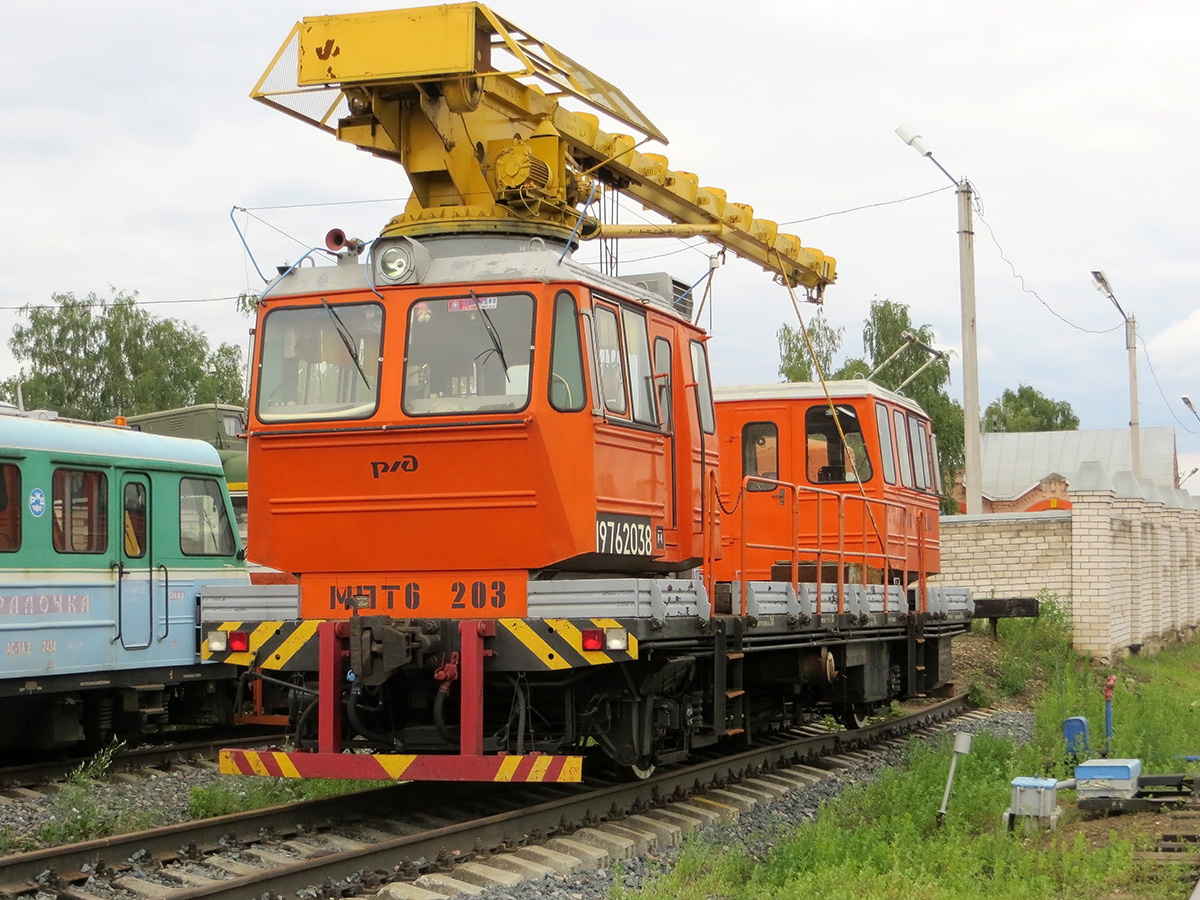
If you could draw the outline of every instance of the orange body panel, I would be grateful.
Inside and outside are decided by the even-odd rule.
[[[772,568],[791,564],[794,546],[802,580],[815,581],[815,568],[822,566],[822,580],[832,582],[839,548],[843,549],[848,579],[879,582],[902,573],[917,573],[923,565],[927,575],[939,570],[938,495],[932,490],[917,490],[884,480],[879,431],[874,425],[876,399],[863,390],[861,397],[838,396],[837,408],[849,411],[849,420],[862,423],[861,433],[871,470],[861,481],[822,482],[817,474],[828,470],[831,451],[806,428],[806,418],[829,408],[826,398],[717,399],[716,407],[721,457],[719,488],[723,508],[734,513],[722,516],[722,557],[714,565],[715,581],[771,580]],[[762,429],[774,424],[778,435],[778,472],[763,469],[774,456],[768,447],[744,446],[746,427]],[[743,488],[745,476],[759,476],[758,490]],[[897,407],[888,403],[889,414]]]
[[[692,391],[674,390],[670,412],[677,432],[600,413],[592,377],[583,409],[565,412],[551,407],[551,347],[555,296],[568,290],[584,311],[591,305],[590,291],[578,284],[487,284],[488,295],[527,294],[534,299],[534,332],[528,403],[521,410],[409,416],[402,405],[403,378],[415,367],[406,354],[406,327],[421,317],[414,305],[466,293],[461,287],[382,287],[383,301],[369,291],[268,300],[260,311],[259,334],[275,310],[311,308],[378,304],[384,307],[377,407],[371,415],[350,420],[264,421],[253,402],[249,445],[251,557],[264,565],[300,576],[303,616],[344,617],[352,606],[429,617],[524,616],[526,583],[532,571],[672,571],[687,567],[700,555],[700,523],[682,514],[683,530],[677,527],[676,512],[699,502],[700,467],[676,464],[692,459],[698,432]],[[670,336],[676,381],[694,381],[684,346],[700,332],[677,318],[650,315],[653,334]],[[598,516],[636,517],[636,552],[598,554]],[[593,368],[590,339],[583,342],[586,370]],[[264,353],[260,340],[254,369],[260,376]],[[528,347],[508,347],[514,359],[523,359]],[[337,345],[322,348],[323,360],[336,357]],[[586,329],[590,320],[580,316],[576,327]]]

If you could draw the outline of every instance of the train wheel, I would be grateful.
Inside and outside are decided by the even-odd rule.
[[[837,708],[834,718],[848,730],[856,730],[862,728],[866,723],[872,708],[867,704],[849,704]]]
[[[635,780],[647,780],[653,775],[656,769],[656,764],[652,762],[649,758],[644,758],[629,766],[629,770]]]

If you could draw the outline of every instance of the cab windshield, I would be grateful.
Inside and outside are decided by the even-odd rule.
[[[318,307],[283,307],[270,311],[263,320],[257,402],[258,419],[265,422],[298,421],[341,418],[367,418],[377,409],[384,311],[378,303],[330,304],[324,301]]]
[[[534,299],[528,294],[488,295],[470,293],[467,297],[427,299],[415,302],[409,311],[402,408],[409,416],[517,411],[526,407],[530,394],[534,315]]]

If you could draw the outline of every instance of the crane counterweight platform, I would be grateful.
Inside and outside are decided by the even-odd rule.
[[[318,127],[377,156],[402,164],[414,190],[405,210],[383,229],[383,237],[469,232],[535,234],[572,238],[697,235],[752,261],[817,302],[836,277],[836,261],[779,229],[774,221],[755,217],[752,206],[727,200],[725,190],[701,186],[696,174],[671,169],[666,157],[635,149],[648,139],[666,143],[664,134],[615,86],[481,4],[465,3],[403,10],[306,18],[296,24],[250,96]],[[673,223],[663,228],[604,225],[586,213],[599,181],[625,194]],[[603,132],[596,113],[570,111],[560,101],[575,99],[644,136]]]

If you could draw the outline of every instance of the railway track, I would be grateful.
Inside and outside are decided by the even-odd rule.
[[[235,731],[180,732],[153,743],[141,743],[133,747],[124,747],[114,753],[106,766],[107,773],[158,767],[206,756],[214,756],[223,747],[256,747],[280,741],[282,736],[277,729],[242,727]],[[95,757],[81,756],[0,766],[0,791],[39,786],[64,780],[81,767],[86,765]]]
[[[815,727],[773,734],[752,748],[675,767],[634,783],[589,778],[582,784],[459,785],[410,783],[11,856],[0,860],[0,895],[13,898],[51,895],[68,900],[248,900],[270,894],[273,898],[353,896],[387,886],[392,898],[404,898],[408,881],[447,896],[469,887],[512,884],[528,877],[576,871],[647,850],[652,844],[677,842],[681,835],[827,777],[829,769],[849,765],[871,746],[938,724],[967,710],[962,698],[937,703],[917,713],[853,731],[831,733]]]

